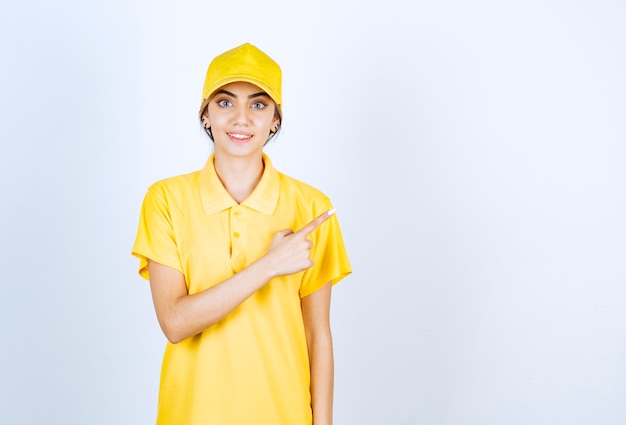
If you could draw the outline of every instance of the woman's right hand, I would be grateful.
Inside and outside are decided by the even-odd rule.
[[[310,250],[312,246],[312,242],[307,237],[324,222],[334,214],[334,210],[330,210],[323,213],[299,230],[295,232],[289,229],[280,231],[275,234],[268,250],[264,257],[274,276],[280,276],[293,274],[307,269],[314,265],[310,257]]]

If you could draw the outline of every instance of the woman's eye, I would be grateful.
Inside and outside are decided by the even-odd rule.
[[[219,100],[217,103],[219,106],[224,107],[232,106],[232,104],[229,100],[225,99],[221,99],[223,100]]]
[[[266,107],[266,105],[262,102],[256,102],[252,104],[252,108],[255,109],[262,109]]]

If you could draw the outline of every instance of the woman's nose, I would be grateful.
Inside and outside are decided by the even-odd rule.
[[[247,124],[249,120],[249,111],[246,105],[236,106],[234,119],[235,123],[243,123]]]

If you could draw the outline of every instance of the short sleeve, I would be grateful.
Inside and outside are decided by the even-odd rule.
[[[300,288],[300,297],[303,298],[315,292],[329,282],[334,285],[352,272],[337,217],[335,214],[314,231],[313,245],[311,252],[311,258],[314,265],[304,273],[302,282]]]
[[[139,273],[144,279],[149,279],[148,263],[149,259],[182,272],[181,264],[174,230],[171,219],[170,209],[162,186],[157,184],[150,187],[143,201],[136,238],[132,250],[132,255],[140,259]]]

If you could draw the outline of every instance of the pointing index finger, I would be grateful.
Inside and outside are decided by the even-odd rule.
[[[335,209],[331,209],[323,213],[314,219],[309,223],[297,232],[308,236],[311,233],[315,230],[324,222],[329,218],[335,213]]]

